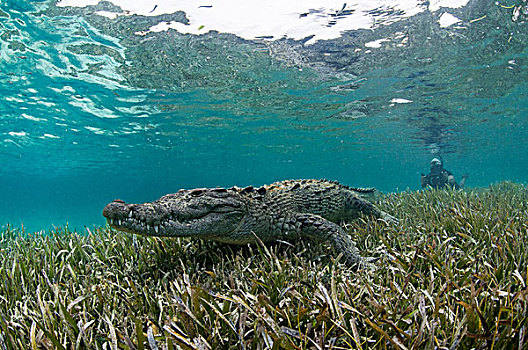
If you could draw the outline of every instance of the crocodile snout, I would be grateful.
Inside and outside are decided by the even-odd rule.
[[[107,205],[103,210],[103,216],[107,218],[108,219],[112,219],[118,216],[122,215],[122,213],[126,211],[127,206],[123,200],[117,199]]]

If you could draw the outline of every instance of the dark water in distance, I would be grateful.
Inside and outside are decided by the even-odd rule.
[[[184,12],[159,17],[123,16],[113,20],[94,14],[95,10],[115,8],[108,3],[82,8],[56,7],[52,1],[3,1],[0,5],[0,226],[8,223],[34,231],[68,223],[73,228],[105,224],[100,212],[106,203],[118,197],[129,202],[148,202],[180,188],[258,185],[288,178],[330,178],[357,187],[375,187],[384,192],[420,189],[420,173],[428,171],[430,158],[439,153],[457,178],[468,173],[467,187],[477,187],[504,180],[528,183],[528,95],[528,19],[525,15],[513,22],[511,7],[478,0],[463,8],[448,10],[462,20],[458,25],[442,28],[437,21],[446,10],[428,11],[372,28],[345,32],[340,38],[306,44],[301,40],[247,40],[228,33],[211,32],[203,35],[182,34],[173,30],[141,36],[133,34],[161,21],[186,22]],[[387,39],[376,49],[364,45],[379,39]],[[398,13],[384,11],[382,15],[398,20]]]

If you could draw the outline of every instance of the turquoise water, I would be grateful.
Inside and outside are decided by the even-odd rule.
[[[528,139],[528,25],[526,15],[512,22],[512,4],[473,2],[466,7],[449,10],[462,20],[458,25],[443,28],[437,23],[445,9],[399,18],[395,11],[390,24],[344,32],[341,37],[308,44],[293,39],[249,40],[230,33],[184,34],[173,31],[135,35],[162,20],[186,22],[183,11],[162,17],[123,16],[113,20],[94,14],[97,9],[115,8],[107,3],[95,7],[58,7],[50,1],[1,1],[0,14],[0,225],[11,224],[32,231],[68,224],[77,230],[105,223],[100,213],[105,204],[118,197],[129,202],[147,202],[180,188],[258,185],[288,178],[331,178],[353,186],[375,187],[384,192],[420,189],[420,173],[427,172],[430,159],[439,153],[457,178],[468,173],[467,187],[477,187],[504,180],[527,183]],[[389,38],[378,48],[364,45],[372,41]],[[386,16],[386,12],[374,8],[373,13]]]

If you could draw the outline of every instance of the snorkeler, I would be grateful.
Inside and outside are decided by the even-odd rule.
[[[457,183],[453,174],[449,171],[443,168],[443,164],[441,160],[437,158],[433,158],[431,161],[431,169],[429,174],[425,175],[422,172],[421,177],[421,182],[422,188],[431,187],[437,189],[442,188],[446,186],[457,189],[463,189],[467,175],[463,175],[460,184]]]

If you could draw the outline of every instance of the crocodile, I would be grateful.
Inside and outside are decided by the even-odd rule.
[[[109,225],[118,230],[146,236],[195,237],[233,244],[242,244],[283,240],[314,239],[330,244],[336,255],[342,254],[345,263],[356,268],[370,259],[362,257],[349,235],[339,224],[356,218],[361,215],[371,216],[389,223],[396,223],[397,219],[377,208],[364,198],[363,194],[370,193],[376,190],[349,187],[336,181],[307,179],[308,180],[286,180],[259,187],[199,188],[189,190],[181,189],[176,193],[168,194],[152,202],[140,204],[128,204],[118,199],[108,204],[102,212]]]

